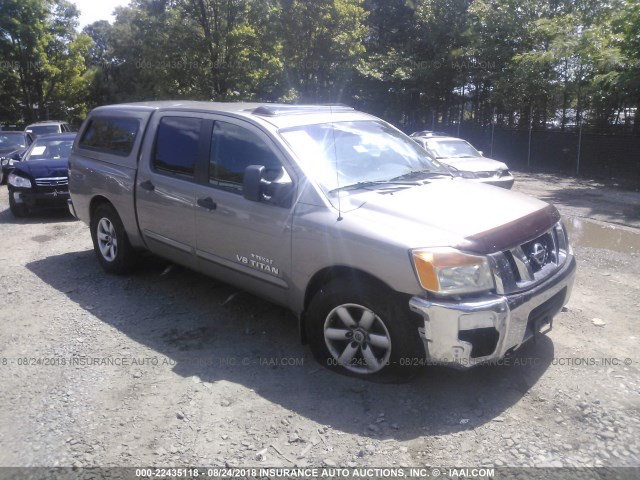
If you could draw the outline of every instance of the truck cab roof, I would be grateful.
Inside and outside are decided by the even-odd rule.
[[[331,105],[295,105],[287,104],[243,102],[172,101],[149,101],[147,102],[135,102],[104,106],[94,109],[93,115],[102,114],[117,114],[127,112],[152,112],[165,110],[199,112],[236,116],[281,128],[298,125],[370,119],[375,117],[357,111],[350,107],[341,104]]]

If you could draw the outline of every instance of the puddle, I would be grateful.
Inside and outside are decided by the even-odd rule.
[[[590,247],[609,250],[624,253],[636,253],[640,252],[640,231],[637,233],[632,230],[609,224],[598,223],[581,218],[573,217],[565,217],[564,221],[569,233],[570,242],[574,246]]]
[[[39,235],[32,237],[32,240],[39,243],[44,243],[48,241],[53,240],[53,238],[49,236],[45,235]]]

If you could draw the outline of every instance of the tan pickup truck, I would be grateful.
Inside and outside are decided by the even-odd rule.
[[[149,250],[170,260],[229,283],[290,309],[298,317],[301,335],[324,366],[359,377],[389,381],[408,379],[422,365],[433,363],[465,367],[501,358],[550,326],[554,316],[570,298],[576,264],[557,208],[519,193],[459,178],[396,128],[375,117],[341,106],[300,106],[265,104],[185,102],[176,101],[101,106],[90,113],[75,141],[69,163],[70,210],[89,225],[98,260],[107,272],[124,273],[131,267],[139,250]]]

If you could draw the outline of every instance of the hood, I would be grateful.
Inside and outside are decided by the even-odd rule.
[[[15,164],[15,172],[22,172],[34,178],[61,177],[68,177],[68,159],[50,159],[52,160],[42,159],[44,160],[23,161]]]
[[[480,172],[489,171],[504,170],[508,169],[507,165],[498,161],[484,157],[475,157],[457,158],[453,157],[451,158],[438,158],[438,161],[448,165],[452,166],[461,171]]]
[[[345,221],[352,217],[356,228],[361,225],[371,226],[381,235],[395,235],[411,248],[445,246],[452,246],[466,251],[485,254],[507,249],[536,237],[553,226],[560,218],[557,209],[551,205],[520,193],[458,178],[434,181],[424,185],[402,189],[369,191],[350,195],[341,201]]]
[[[23,147],[19,147],[11,146],[9,147],[0,147],[0,156],[8,156],[14,153],[23,151],[27,148]]]

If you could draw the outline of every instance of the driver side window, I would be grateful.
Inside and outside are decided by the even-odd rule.
[[[254,133],[246,129],[230,123],[217,121],[214,125],[210,156],[209,173],[209,183],[220,188],[242,194],[245,168],[251,165],[261,165],[265,167],[266,180],[273,180],[281,175],[283,170],[279,161],[269,146]]]

